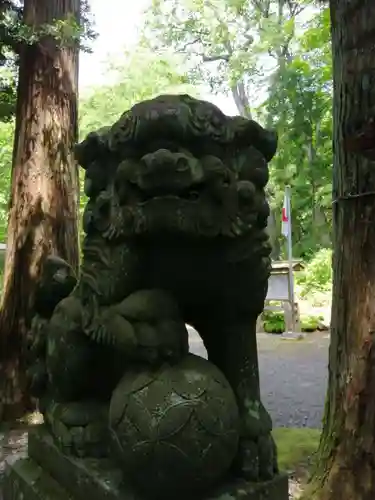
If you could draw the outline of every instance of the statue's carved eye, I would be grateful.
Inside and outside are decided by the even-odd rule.
[[[189,165],[188,159],[184,157],[181,157],[177,159],[176,164],[176,169],[182,171],[187,169]]]
[[[254,198],[256,190],[254,184],[249,181],[239,181],[237,185],[239,200],[245,203],[252,202]]]
[[[60,269],[56,271],[53,277],[56,282],[60,283],[64,283],[67,277],[68,277],[68,273],[67,269]]]
[[[199,192],[195,190],[191,190],[193,191],[189,191],[188,196],[189,199],[192,200],[198,200],[199,198]]]
[[[231,183],[230,177],[228,176],[224,176],[226,177],[223,177],[221,182],[223,187],[229,187]]]

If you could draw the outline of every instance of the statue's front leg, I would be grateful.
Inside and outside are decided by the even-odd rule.
[[[233,465],[235,475],[254,481],[258,481],[270,479],[278,472],[277,463],[276,448],[271,434],[272,426],[271,418],[261,402],[260,393],[256,333],[256,317],[240,321],[217,321],[198,327],[208,353],[208,359],[221,369],[234,390],[239,408],[241,424],[240,433],[240,443],[237,457]]]

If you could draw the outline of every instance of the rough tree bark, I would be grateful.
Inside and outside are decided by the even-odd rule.
[[[318,455],[316,471],[306,498],[324,500],[371,500],[375,498],[375,278],[375,130],[374,126],[375,110],[375,0],[346,1],[342,0],[330,0],[332,31],[334,86],[334,176],[333,184],[334,272],[331,343],[329,358],[329,383],[323,429]]]
[[[79,256],[77,216],[78,196],[78,172],[72,153],[72,147],[77,138],[78,47],[62,48],[51,37],[45,37],[35,44],[23,46],[20,56],[19,83],[12,171],[12,180],[9,213],[3,296],[0,317],[0,419],[14,418],[33,407],[27,392],[26,367],[26,342],[33,302],[33,292],[43,258],[49,252],[63,257],[78,269]],[[79,21],[80,0],[24,0],[24,23],[36,28],[72,14]]]

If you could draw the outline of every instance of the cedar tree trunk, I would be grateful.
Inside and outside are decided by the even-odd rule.
[[[334,153],[333,206],[334,241],[334,274],[331,341],[329,359],[329,383],[324,421],[315,474],[312,479],[311,488],[305,496],[311,500],[375,500],[375,162],[375,48],[375,0],[350,1],[346,0],[330,0],[332,31],[334,88],[334,103],[333,107],[334,131],[333,147]]]
[[[72,151],[77,138],[77,110],[78,50],[76,46],[61,48],[51,37],[45,37],[35,44],[23,46],[20,56],[19,80],[9,213],[3,296],[0,316],[0,419],[14,418],[33,408],[27,389],[27,381],[25,375],[28,333],[33,304],[33,294],[43,259],[46,255],[52,253],[66,259],[74,268],[78,268],[79,254],[77,216],[78,194],[78,174]],[[79,21],[80,0],[24,0],[24,23],[36,28],[73,15]]]

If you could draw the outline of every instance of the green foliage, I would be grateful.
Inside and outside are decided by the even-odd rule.
[[[325,318],[321,315],[301,315],[300,321],[301,327],[301,331],[304,332],[313,332],[322,329],[322,323],[324,319]]]
[[[284,313],[281,311],[271,311],[265,310],[262,315],[263,324],[263,328],[266,333],[280,334],[284,332],[285,328]],[[318,330],[322,328],[322,323],[324,319],[322,315],[301,315],[300,320],[301,332],[313,332]]]
[[[12,156],[13,144],[14,124],[13,122],[3,123],[0,122],[0,243],[4,242],[6,238],[6,233],[8,214],[8,209],[10,186],[10,180]]]
[[[306,467],[312,463],[312,458],[318,448],[321,432],[319,429],[299,428],[277,428],[273,430],[273,436],[276,442],[278,453],[278,463],[281,470],[289,472],[295,472],[302,467]]]
[[[285,2],[281,9],[279,1],[260,2],[256,0],[153,0],[152,7],[147,13],[144,34],[145,43],[153,48],[168,47],[185,55],[190,64],[189,76],[193,81],[208,83],[214,92],[225,90],[231,91],[241,81],[244,87],[245,92],[249,93],[251,85],[258,82],[259,76],[263,76],[270,64],[277,56],[281,47],[287,46],[294,33],[295,19],[309,2],[299,2],[295,1]]]
[[[88,0],[80,0],[81,16],[79,23],[73,14],[68,14],[65,19],[54,19],[51,23],[41,25],[36,28],[23,23],[22,17],[24,1],[15,0],[2,2],[3,5],[0,11],[0,38],[7,48],[17,53],[20,44],[35,44],[42,38],[46,36],[52,37],[62,46],[80,43],[85,40],[90,40],[96,37],[96,33],[92,29],[92,22]]]
[[[53,37],[60,46],[67,46],[78,43],[83,50],[90,50],[86,42],[95,38],[96,34],[94,30],[88,0],[81,0],[81,15],[79,24],[73,15],[68,15],[66,19],[54,20],[49,24],[42,25],[36,29],[27,25],[22,22],[23,12],[23,0],[6,0],[1,2],[0,9],[0,121],[7,121],[11,119],[15,111],[17,78],[18,56],[23,44],[33,44],[45,36]]]
[[[299,44],[293,56],[278,73],[277,79],[273,82],[268,98],[265,102],[263,110],[268,116],[268,125],[277,129],[279,134],[279,146],[278,153],[271,165],[271,180],[272,204],[277,214],[281,213],[284,185],[289,184],[292,188],[292,211],[294,246],[294,255],[307,258],[320,248],[330,247],[332,217],[331,202],[332,180],[332,116],[331,111],[332,79],[332,66],[330,58],[329,27],[329,13],[327,8],[311,19],[302,35],[296,40]],[[280,227],[280,214],[276,226]]]
[[[327,292],[331,290],[332,284],[332,250],[328,249],[322,249],[315,254],[315,255],[307,265],[303,272],[298,273],[297,282],[300,287],[300,293],[301,297],[307,297],[316,291]]]
[[[16,99],[17,95],[16,88],[16,76],[15,65],[10,65],[8,60],[7,66],[0,68],[0,121],[6,122],[12,120],[15,111]]]
[[[147,14],[142,47],[131,54],[127,53],[119,66],[110,68],[106,85],[81,98],[80,107],[80,133],[82,137],[92,130],[113,122],[126,109],[139,100],[150,98],[161,92],[187,92],[197,96],[197,84],[209,84],[214,92],[231,92],[241,114],[248,115],[251,110],[266,126],[276,128],[279,134],[279,147],[277,155],[270,165],[270,181],[268,189],[274,223],[270,229],[271,239],[275,247],[283,247],[284,241],[280,233],[280,220],[285,184],[292,185],[293,256],[310,260],[317,251],[331,246],[331,192],[332,158],[331,143],[332,131],[331,116],[332,70],[330,46],[329,9],[309,9],[301,25],[301,14],[310,2],[286,2],[280,11],[279,1],[233,0],[154,0],[152,8]],[[6,67],[5,76],[9,93],[4,92],[0,98],[0,112],[9,117],[14,105],[14,64]],[[55,37],[65,39],[67,26],[63,23],[47,29],[55,30]],[[18,38],[12,30],[17,23],[8,25],[9,52],[12,42]],[[2,34],[0,18],[0,39]]]
[[[6,240],[6,234],[7,226],[10,185],[10,177],[12,156],[13,142],[14,126],[13,122],[5,123],[0,123],[0,243],[4,243]],[[0,250],[0,294],[2,290],[5,253]]]
[[[18,50],[16,38],[17,36],[17,28],[20,24],[22,19],[22,12],[21,3],[17,1],[3,1],[0,10],[0,120],[7,121],[11,119],[15,111],[16,93],[16,68],[18,56],[17,55]]]
[[[82,139],[88,132],[113,123],[125,111],[138,101],[151,98],[161,93],[182,93],[187,92],[194,95],[196,91],[193,86],[189,84],[179,58],[173,55],[154,53],[140,46],[136,51],[124,54],[124,58],[120,64],[109,64],[108,78],[113,81],[105,86],[95,88],[89,95],[83,97],[80,103],[80,134]]]
[[[65,19],[55,19],[49,24],[43,24],[37,28],[29,26],[20,22],[14,30],[13,38],[13,44],[27,44],[32,45],[36,43],[44,37],[52,37],[57,42],[58,46],[66,47],[79,45],[83,50],[90,50],[86,45],[82,44],[82,40],[94,38],[96,36],[92,30],[88,27],[87,22],[79,23],[73,14],[68,14]]]
[[[265,310],[262,315],[263,324],[263,328],[266,333],[283,333],[285,330],[284,312],[280,311],[269,311]]]
[[[268,229],[275,249],[283,246],[280,217],[285,185],[292,185],[292,213],[295,256],[310,258],[315,251],[331,246],[331,194],[332,156],[331,147],[332,129],[331,118],[332,70],[330,44],[329,8],[316,9],[311,1],[280,2],[276,0],[261,2],[254,0],[153,0],[153,7],[147,12],[144,33],[144,43],[152,47],[165,47],[185,56],[187,75],[191,82],[209,84],[213,92],[231,92],[240,114],[250,116],[250,112],[267,126],[277,129],[279,136],[278,154],[271,164],[268,191],[271,203],[273,225]]]

